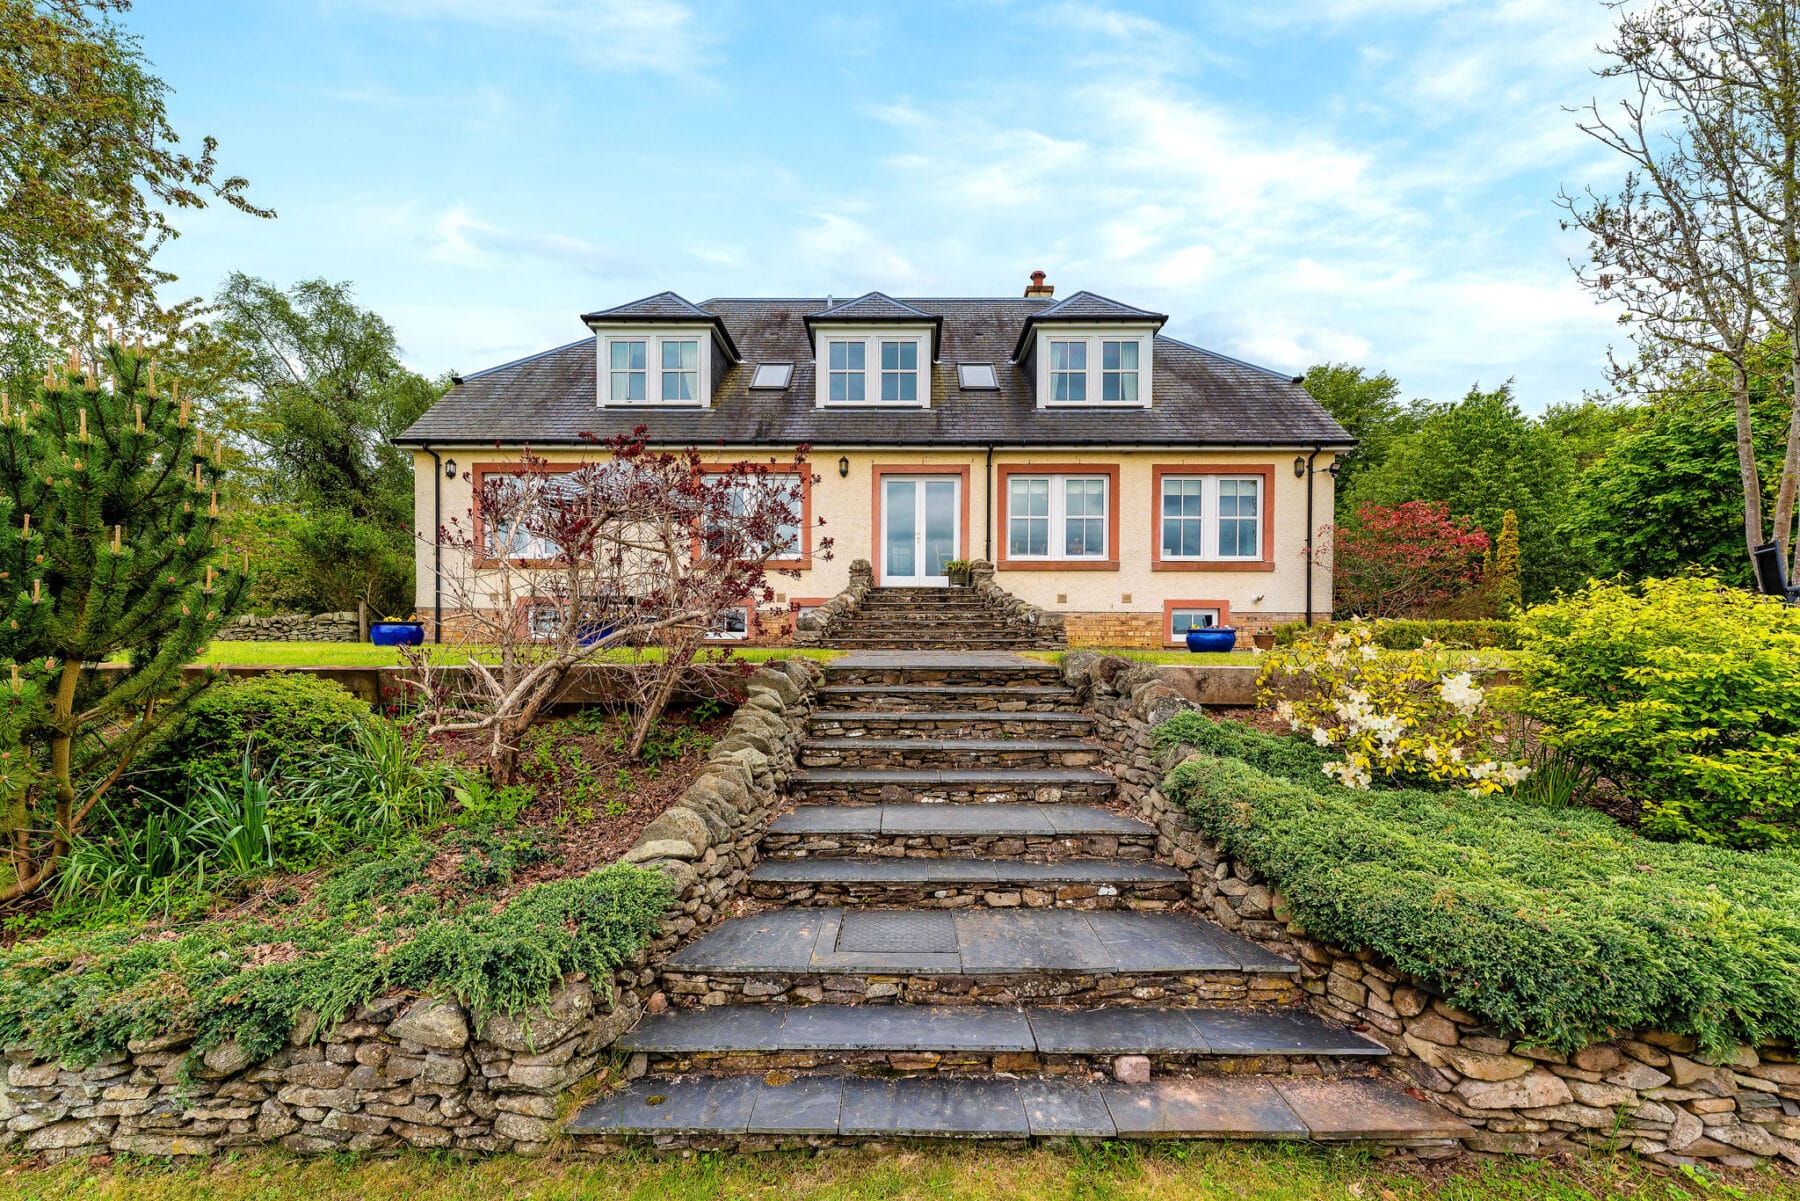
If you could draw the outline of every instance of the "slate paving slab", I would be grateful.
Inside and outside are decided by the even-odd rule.
[[[680,1080],[648,1078],[635,1081],[624,1090],[599,1099],[583,1108],[567,1127],[572,1132],[650,1133],[698,1130],[723,1133],[743,1133],[748,1129],[756,1096],[763,1083],[758,1076],[691,1077]]]
[[[965,910],[954,913],[961,949],[962,968],[965,974],[1001,974],[1036,971],[1088,972],[1112,970],[1113,961],[1106,948],[1095,938],[1082,913],[1068,910],[1045,909],[1041,910]]]
[[[1256,1078],[1203,1077],[1154,1081],[1146,1085],[1103,1085],[1098,1088],[1121,1137],[1306,1138],[1310,1128],[1297,1116],[1274,1085]]]
[[[696,941],[677,951],[668,961],[669,967],[692,971],[805,971],[812,965],[814,949],[821,932],[828,924],[835,932],[838,910],[772,910],[752,917],[729,920],[718,925]]]
[[[955,768],[933,769],[877,768],[813,768],[796,771],[792,777],[794,783],[825,785],[834,784],[890,784],[901,787],[926,787],[934,785],[999,783],[1021,785],[1113,784],[1114,778],[1106,772],[1087,768]]]
[[[1217,1055],[1277,1054],[1352,1056],[1382,1056],[1388,1054],[1388,1048],[1368,1037],[1330,1026],[1312,1014],[1298,1011],[1236,1011],[1220,1010],[1188,1010],[1188,1019]]]
[[[847,720],[878,720],[884,723],[911,724],[925,724],[949,721],[996,720],[1052,726],[1086,726],[1093,724],[1093,717],[1083,713],[1054,711],[1050,712],[1023,711],[1002,713],[971,711],[965,709],[900,712],[889,712],[865,709],[817,709],[810,714],[809,721],[820,725]],[[850,686],[831,686],[842,692],[854,691]]]
[[[1018,1081],[1018,1087],[1031,1135],[1038,1137],[1083,1137],[1110,1138],[1116,1135],[1116,1126],[1097,1088],[1086,1081],[1031,1078]]]
[[[1030,1136],[1030,1125],[1017,1084],[1013,1080],[969,1078],[946,1080],[923,1078],[889,1080],[849,1077],[844,1080],[839,1133],[845,1135],[927,1136],[952,1134],[972,1138],[1014,1138]]]
[[[896,835],[970,834],[1027,835],[1050,836],[1057,832],[1050,817],[1039,810],[1054,807],[1004,803],[987,804],[952,804],[880,805],[881,833]]]
[[[1213,971],[1237,971],[1242,960],[1260,962],[1259,971],[1298,972],[1297,966],[1199,920],[1179,914],[1059,910],[875,910],[824,908],[772,910],[752,917],[727,920],[670,957],[670,967],[684,971],[874,973],[915,971],[972,975],[1127,971],[1137,973]],[[869,942],[877,925],[887,929],[886,942]],[[954,941],[944,935],[948,918]],[[839,925],[852,931],[847,942]],[[895,948],[863,951],[864,946]]]
[[[1033,1012],[1029,1018],[1039,1051],[1044,1054],[1088,1054],[1099,1055],[1161,1053],[1211,1054],[1212,1048],[1184,1010],[1122,1007],[1110,1009],[1062,1010],[1045,1009]]]
[[[898,650],[859,649],[824,663],[828,675],[874,669],[915,669],[925,671],[968,669],[1044,672],[1048,665],[1042,661],[1002,651]]]
[[[672,1011],[643,1017],[634,1028],[621,1036],[615,1045],[622,1050],[673,1053],[694,1053],[724,1049],[739,1050],[771,1050],[782,1046],[785,1006],[739,1005]]]
[[[1473,1132],[1469,1126],[1440,1108],[1412,1097],[1393,1085],[1373,1078],[1354,1077],[1335,1079],[1279,1078],[1273,1083],[1293,1112],[1305,1123],[1313,1138],[1320,1140],[1453,1138]]]
[[[753,1107],[747,1123],[747,1132],[751,1134],[832,1135],[838,1132],[844,1078],[827,1076],[801,1076],[778,1084],[765,1077],[758,1082],[762,1086],[754,1092]]]
[[[810,805],[798,807],[777,817],[768,828],[770,834],[880,834],[883,819],[880,806]]]
[[[919,1006],[819,1006],[790,1007],[779,1035],[783,1050],[887,1050],[903,1052],[1031,1052],[1036,1048],[1031,1026],[1022,1012],[994,1007]]]
[[[1104,749],[1096,744],[1079,739],[1029,739],[923,738],[834,737],[805,739],[801,750],[887,750],[952,753],[960,752],[1100,752]]]
[[[1240,947],[1258,950],[1251,944],[1207,923],[1176,914],[1096,911],[1083,914],[1114,969],[1122,972],[1186,970],[1191,971],[1237,971],[1243,966]],[[1277,959],[1289,969],[1297,971],[1297,966]]]

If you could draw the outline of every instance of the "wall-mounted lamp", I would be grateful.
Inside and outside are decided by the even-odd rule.
[[[1297,456],[1294,461],[1294,473],[1297,478],[1305,478],[1309,473],[1309,456]],[[1322,472],[1335,477],[1340,471],[1339,465],[1335,460],[1323,469],[1313,468],[1312,473]]]
[[[457,474],[457,465],[455,459],[446,459],[443,465],[444,476],[448,479],[455,479]]]
[[[847,456],[841,456],[838,462],[838,470],[841,478],[847,478],[850,468],[850,464]]]

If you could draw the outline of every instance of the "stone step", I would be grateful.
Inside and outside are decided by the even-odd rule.
[[[837,708],[853,705],[867,713],[942,711],[988,712],[992,713],[1078,711],[1074,690],[1059,685],[915,684],[890,683],[825,685],[818,690],[819,703]]]
[[[866,635],[832,633],[828,640],[831,648],[846,650],[893,650],[902,649],[948,651],[959,650],[1014,651],[1019,650],[1050,649],[1052,644],[1041,642],[1036,635],[974,635],[942,632],[933,634],[897,635],[891,632],[873,632]]]
[[[788,780],[788,795],[799,802],[848,804],[976,802],[1090,803],[1104,800],[1113,794],[1117,781],[1104,771],[1090,768],[902,769],[888,768],[817,768],[795,771]]]
[[[990,738],[1005,735],[1033,738],[1087,735],[1092,730],[1093,718],[1083,713],[1018,711],[1012,712],[949,710],[898,712],[840,709],[813,710],[808,719],[808,734],[819,737],[940,738]]]
[[[919,650],[903,649],[869,650],[846,655],[825,664],[826,681],[830,685],[859,684],[920,685],[976,685],[995,686],[1013,684],[1061,686],[1061,667],[1015,654],[989,651]]]
[[[809,858],[764,860],[749,873],[748,884],[752,897],[789,906],[872,905],[943,909],[985,906],[996,908],[1064,908],[1086,910],[1168,908],[1189,896],[1189,876],[1177,868],[1145,859],[1060,859],[1052,861],[960,858]]]
[[[665,967],[664,986],[679,1004],[777,1003],[782,1000],[961,1004],[1178,1005],[1233,1003],[1284,1005],[1299,1000],[1298,966],[1212,924],[1185,914],[1051,909],[886,910],[833,907],[780,909],[722,922],[671,956]]]
[[[1103,762],[1105,753],[1103,746],[1075,739],[981,738],[837,738],[807,738],[798,749],[798,762],[805,767],[973,768],[978,767],[1034,768],[1089,767]]]
[[[901,858],[1031,857],[1042,860],[1076,857],[1145,860],[1154,857],[1157,831],[1141,821],[1096,807],[1058,804],[989,803],[959,804],[809,805],[784,813],[773,822],[760,842],[761,853],[768,859],[838,859],[858,856]]]
[[[1305,1010],[1249,1011],[1225,1009],[1064,1009],[937,1006],[732,1005],[672,1011],[647,1017],[615,1044],[618,1050],[647,1054],[652,1071],[809,1069],[838,1064],[853,1070],[1064,1072],[1074,1069],[1104,1070],[1111,1056],[1147,1055],[1157,1070],[1283,1070],[1297,1060],[1320,1064],[1363,1061],[1388,1054],[1387,1047],[1351,1031],[1337,1029]]]
[[[1415,1146],[1447,1146],[1471,1131],[1465,1123],[1381,1077],[1308,1078],[1215,1076],[1156,1080],[1146,1084],[1095,1083],[1071,1078],[1024,1079],[923,1077],[883,1079],[849,1076],[735,1074],[643,1079],[585,1106],[565,1128],[571,1136],[696,1136],[717,1139],[839,1138],[849,1140],[892,1138],[1121,1138],[1300,1139],[1337,1142],[1366,1141]]]

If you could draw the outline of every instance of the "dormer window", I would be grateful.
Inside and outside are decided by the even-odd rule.
[[[600,374],[601,405],[666,405],[703,406],[709,403],[710,387],[718,359],[717,345],[705,330],[685,329],[652,330],[639,327],[616,330],[596,330],[600,360],[605,369]]]
[[[888,328],[846,329],[822,327],[817,330],[818,359],[818,404],[825,407],[840,405],[850,406],[925,407],[929,405],[930,332]]]
[[[713,383],[720,373],[742,359],[721,317],[668,291],[636,301],[584,315],[583,319],[594,332],[598,402],[602,406],[651,405],[710,406]]]
[[[1035,359],[1035,376],[1040,407],[1081,406],[1148,407],[1151,399],[1151,347],[1155,333],[1147,327],[1132,329],[1097,327],[1080,329],[1046,325],[1039,328],[1031,354]]]

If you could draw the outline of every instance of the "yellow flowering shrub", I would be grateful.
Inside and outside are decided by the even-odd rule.
[[[1377,775],[1393,783],[1438,782],[1483,795],[1507,790],[1530,774],[1528,768],[1503,756],[1507,740],[1499,717],[1469,670],[1445,672],[1429,640],[1417,651],[1392,651],[1376,645],[1376,626],[1363,620],[1336,625],[1327,636],[1300,639],[1265,653],[1258,679],[1261,697],[1293,731],[1306,733],[1318,746],[1338,749],[1344,758],[1324,765],[1323,772],[1352,790],[1369,788]]]

